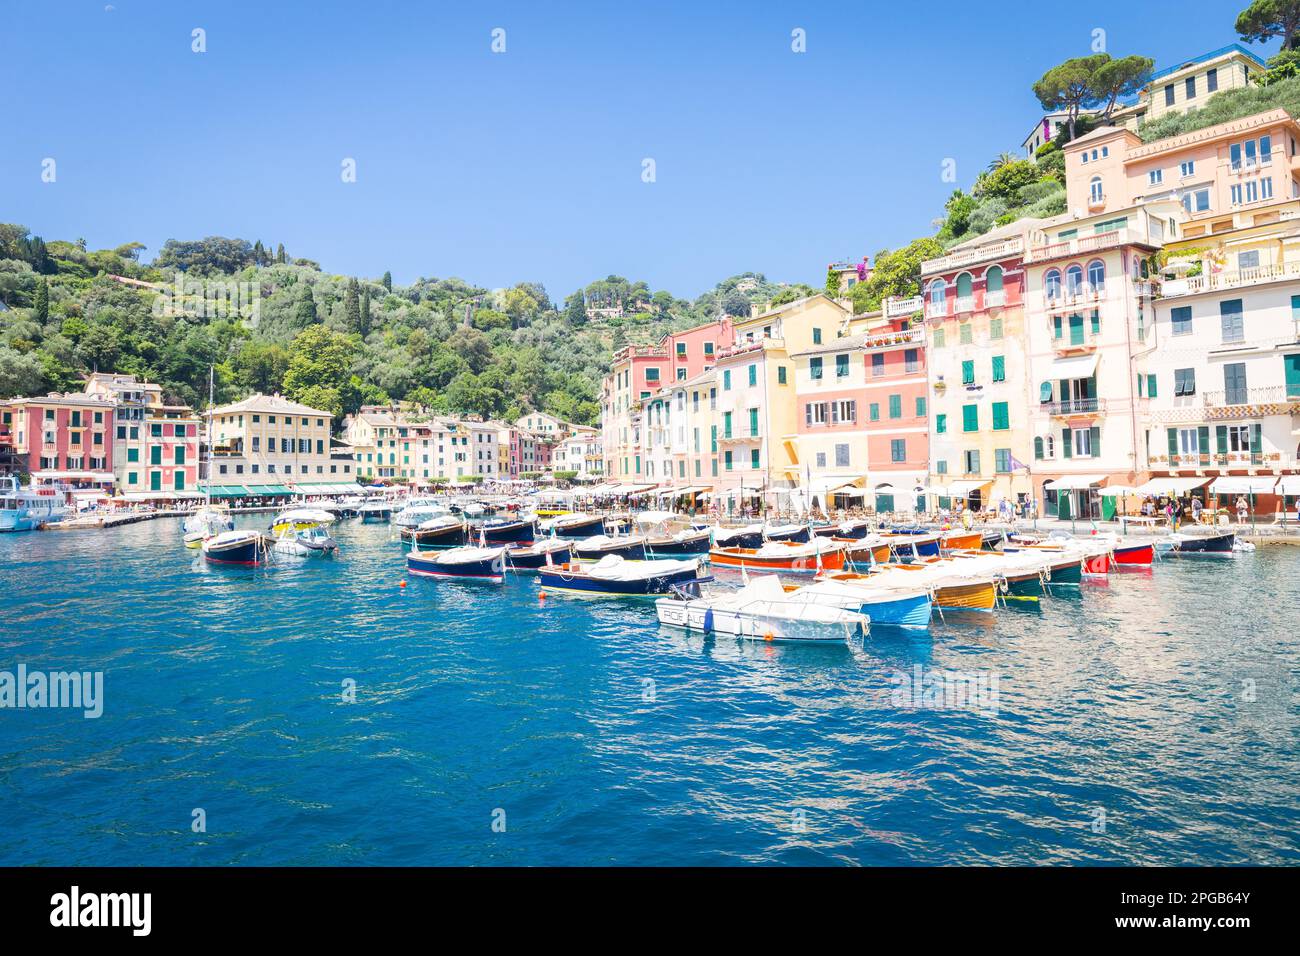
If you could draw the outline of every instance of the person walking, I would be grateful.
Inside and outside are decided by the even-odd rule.
[[[1193,522],[1199,525],[1201,521],[1203,506],[1199,497],[1193,497],[1191,501],[1191,510]]]
[[[1249,507],[1245,495],[1239,495],[1236,504],[1237,515],[1239,524],[1245,524],[1247,520]]]

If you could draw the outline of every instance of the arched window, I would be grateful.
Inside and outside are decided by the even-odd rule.
[[[1071,265],[1066,271],[1066,286],[1067,294],[1072,295],[1077,295],[1082,292],[1083,272],[1081,268],[1077,265]]]
[[[1052,300],[1059,298],[1061,293],[1061,275],[1058,269],[1051,269],[1044,275],[1044,286],[1047,299]]]
[[[1094,260],[1088,264],[1087,271],[1089,285],[1095,290],[1100,292],[1104,290],[1105,282],[1105,267],[1103,262],[1099,260]]]
[[[972,292],[972,276],[968,273],[964,272],[957,277],[956,282],[956,294],[958,298],[965,298],[971,296]]]
[[[946,299],[946,288],[943,280],[936,279],[929,285],[928,295],[931,305],[940,310],[944,307]]]
[[[986,292],[1000,292],[1003,288],[1003,271],[1001,267],[994,265],[988,269],[985,275],[986,283]]]
[[[1103,201],[1103,189],[1101,177],[1093,177],[1090,182],[1090,198],[1093,203],[1100,203]]]

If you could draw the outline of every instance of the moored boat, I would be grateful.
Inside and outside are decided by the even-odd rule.
[[[221,532],[203,540],[201,547],[204,559],[215,564],[256,565],[264,563],[266,547],[262,536],[259,532],[250,530],[231,530]]]
[[[710,579],[700,573],[699,560],[679,561],[628,561],[617,555],[609,554],[594,564],[585,566],[575,562],[562,565],[543,566],[537,570],[542,591],[569,593],[597,596],[641,597],[668,594],[674,585],[687,585],[696,584]]]
[[[891,551],[890,544],[880,536],[872,534],[861,538],[843,538],[835,537],[831,539],[844,547],[847,565],[856,568],[867,568],[875,564],[885,563],[891,560]]]
[[[359,515],[363,523],[388,523],[391,519],[393,512],[393,507],[388,501],[367,501],[358,508]]]
[[[46,523],[60,520],[66,509],[55,488],[22,488],[17,476],[0,476],[0,532],[12,532],[34,530]]]
[[[557,539],[541,539],[528,546],[508,548],[506,554],[508,567],[521,571],[535,571],[548,564],[564,564],[573,560],[572,543]]]
[[[864,578],[877,580],[879,584],[899,587],[926,588],[933,596],[934,603],[943,610],[992,612],[996,605],[998,590],[994,574],[979,571],[968,573],[949,565],[918,563],[914,564],[889,564],[865,575],[847,571],[826,575],[827,579],[851,583]]]
[[[467,526],[459,516],[445,513],[424,521],[414,527],[403,527],[399,533],[402,540],[413,543],[419,549],[446,548],[462,546],[468,543]]]
[[[410,573],[420,576],[474,580],[500,584],[504,581],[505,558],[506,549],[502,547],[479,547],[463,546],[433,553],[413,551],[407,553],[407,566]]]
[[[845,551],[840,543],[824,538],[815,538],[808,542],[802,543],[777,541],[768,542],[757,548],[713,547],[709,553],[711,562],[716,566],[737,569],[782,571],[788,573],[815,574],[825,570],[838,570],[844,567]]]
[[[942,550],[975,549],[981,548],[984,536],[982,531],[949,530],[942,533],[940,545]]]
[[[941,533],[915,530],[901,530],[895,529],[879,534],[888,543],[895,558],[900,561],[912,560],[921,557],[940,556]]]
[[[1168,536],[1167,541],[1169,546],[1166,553],[1183,556],[1234,557],[1235,532],[1198,533],[1194,532],[1177,532]]]
[[[567,513],[547,519],[541,523],[540,530],[545,533],[551,533],[558,537],[581,538],[601,533],[604,529],[605,521],[603,516],[580,513]]]
[[[656,611],[660,623],[706,633],[728,634],[742,639],[809,644],[843,643],[851,637],[866,635],[870,623],[864,614],[836,606],[805,600],[792,600],[776,575],[762,575],[736,592],[721,596],[697,597],[678,594],[656,600]]]
[[[501,518],[488,520],[481,527],[481,538],[486,546],[505,544],[506,545],[527,544],[535,540],[537,533],[536,523],[532,518],[522,519]]]
[[[713,546],[719,548],[758,548],[764,543],[763,525],[755,524],[741,527],[728,527],[714,526],[711,531]]]
[[[808,525],[804,524],[793,524],[781,525],[769,524],[764,526],[763,532],[764,540],[772,542],[788,542],[807,543],[811,537]]]
[[[642,536],[618,536],[596,535],[588,538],[572,542],[573,552],[576,557],[583,560],[599,560],[606,556],[613,555],[631,561],[642,561],[647,559],[646,548],[646,539]]]
[[[867,537],[870,532],[870,524],[865,520],[860,519],[856,520],[847,520],[840,522],[813,526],[813,533],[819,536],[843,539],[861,539]]]
[[[933,604],[930,594],[926,589],[889,586],[872,582],[869,577],[862,579],[860,575],[858,580],[842,581],[831,579],[818,580],[806,586],[787,588],[795,599],[836,602],[867,615],[873,625],[916,629],[928,627],[931,619]]]
[[[706,530],[684,530],[671,535],[652,535],[646,538],[645,551],[648,557],[653,558],[661,557],[665,558],[706,555],[710,552],[710,532]]]
[[[327,556],[336,553],[338,545],[326,529],[327,522],[309,523],[301,520],[291,524],[283,524],[273,534],[271,549],[275,554],[296,557]]]

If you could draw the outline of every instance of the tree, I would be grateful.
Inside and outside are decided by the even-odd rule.
[[[42,277],[36,287],[34,306],[35,317],[39,322],[44,323],[48,320],[49,314],[49,297],[48,280]]]
[[[386,291],[391,292],[392,290],[392,279],[391,272],[385,271],[382,278],[381,283],[384,287]]]
[[[1239,14],[1235,23],[1235,28],[1241,38],[1247,42],[1264,42],[1275,37],[1281,37],[1283,50],[1300,49],[1300,37],[1296,36],[1300,28],[1300,0],[1254,0],[1247,9]]]
[[[576,328],[586,324],[587,317],[583,293],[581,289],[569,297],[566,307],[566,318],[569,324]]]
[[[350,278],[346,286],[344,298],[344,305],[345,319],[349,328],[355,330],[359,330],[361,325],[360,304],[360,291],[359,284],[355,278]]]
[[[368,287],[363,287],[359,307],[359,330],[363,336],[368,335],[371,327],[371,310],[370,295]]]
[[[317,311],[310,283],[302,282],[296,297],[293,314],[293,320],[296,327],[302,329],[314,324],[318,321]]]
[[[1104,105],[1101,118],[1108,121],[1119,99],[1136,93],[1148,83],[1155,62],[1150,58],[1135,55],[1113,60],[1100,65],[1094,76],[1094,92],[1097,102],[1088,105]]]
[[[287,261],[287,256],[284,245],[281,243],[277,245],[276,262],[280,264],[285,264]]]
[[[855,311],[873,311],[880,308],[884,297],[908,298],[919,294],[921,263],[925,260],[942,256],[944,249],[938,238],[928,237],[915,240],[907,246],[897,250],[884,250],[877,255],[875,267],[871,276],[866,282],[855,285],[853,299]]]
[[[1071,140],[1075,135],[1076,123],[1081,109],[1097,101],[1096,83],[1098,70],[1110,60],[1109,54],[1102,53],[1089,56],[1069,59],[1047,71],[1033,86],[1032,90],[1044,109],[1050,111],[1066,110]]]
[[[827,296],[833,299],[839,298],[841,290],[841,277],[839,272],[835,269],[833,264],[827,266],[827,271],[824,289]]]
[[[340,384],[349,382],[358,347],[352,338],[322,325],[314,325],[298,333],[291,346],[291,355],[283,383],[283,390],[290,398],[311,405],[303,396],[310,394],[319,396],[320,392],[308,391],[317,388],[334,388],[338,393]],[[339,409],[344,408],[346,396],[339,392]]]
[[[7,346],[0,345],[0,399],[22,396],[31,396],[43,394],[46,387],[45,373],[41,361],[34,355],[21,353]]]

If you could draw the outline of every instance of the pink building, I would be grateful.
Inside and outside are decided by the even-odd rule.
[[[11,399],[0,403],[0,440],[8,443],[18,467],[30,474],[34,483],[58,483],[73,488],[103,488],[111,491],[114,483],[113,464],[114,404],[82,394],[52,394],[43,397]]]
[[[865,378],[866,408],[865,425],[868,463],[872,487],[888,484],[902,491],[924,485],[929,463],[928,420],[928,393],[924,327],[910,328],[908,318],[895,318],[865,334],[862,346]],[[891,511],[896,509],[891,502],[877,503],[878,510]],[[885,492],[877,497],[888,497],[891,493]]]

